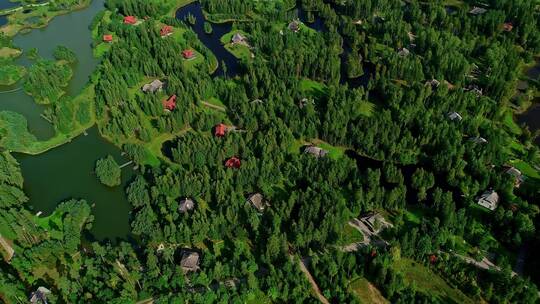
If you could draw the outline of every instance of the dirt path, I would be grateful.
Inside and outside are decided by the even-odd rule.
[[[486,270],[492,270],[501,271],[501,268],[493,263],[488,258],[484,257],[481,261],[477,261],[474,259],[470,257],[464,256],[457,254],[453,254],[456,256],[462,259],[466,262],[470,264],[472,264],[479,268]],[[513,271],[512,272],[512,277],[517,275],[517,273]]]
[[[206,106],[223,112],[226,112],[226,109],[223,107],[209,103],[205,101],[202,101],[201,103]]]
[[[299,259],[299,263],[301,270],[306,276],[312,287],[312,288],[320,302],[324,303],[325,304],[329,304],[329,302],[321,292],[316,282],[307,268],[303,259]]]
[[[14,251],[10,244],[0,235],[0,245],[6,253],[6,261],[8,261],[9,262],[13,256],[15,252]],[[1,254],[0,256],[1,258]]]

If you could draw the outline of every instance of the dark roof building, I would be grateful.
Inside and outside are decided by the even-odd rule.
[[[304,153],[310,154],[318,158],[320,158],[326,156],[328,153],[328,151],[321,148],[317,147],[313,145],[309,145],[311,146],[307,146],[304,150]]]
[[[179,201],[179,212],[181,213],[185,213],[189,211],[194,209],[195,205],[194,201],[192,199],[186,198]]]
[[[307,106],[311,105],[315,105],[315,103],[313,99],[303,98],[302,98],[299,103],[299,106],[301,109]]]
[[[441,82],[436,79],[431,79],[433,80],[426,81],[425,85],[428,86],[428,85],[436,88],[440,86]]]
[[[498,193],[493,190],[489,190],[489,191],[484,192],[480,197],[477,203],[481,206],[482,206],[492,211],[496,209],[498,205],[500,199]]]
[[[256,193],[249,195],[248,200],[249,203],[260,212],[263,212],[267,204],[264,199],[263,195],[259,193]]]
[[[231,42],[235,44],[243,42],[245,42],[246,38],[240,33],[235,33],[232,37]]]
[[[296,33],[297,32],[300,30],[300,22],[296,20],[292,20],[294,21],[290,22],[288,26],[289,30],[290,30]]]
[[[181,260],[181,266],[184,272],[195,271],[199,270],[199,264],[200,256],[198,252],[190,250],[184,250]]]
[[[525,181],[525,179],[521,171],[514,167],[509,167],[505,172],[515,178],[515,186],[518,187]]]
[[[398,50],[398,55],[401,57],[406,57],[410,55],[410,51],[406,48],[402,48]]]
[[[452,112],[448,114],[449,119],[453,121],[456,120],[460,121],[462,120],[462,116],[458,113],[456,112]]]
[[[483,14],[487,12],[487,9],[482,8],[478,7],[473,7],[469,13],[475,15],[479,15]]]
[[[489,142],[484,138],[479,136],[475,136],[477,137],[473,137],[469,140],[477,144],[485,144]]]
[[[154,93],[158,91],[161,91],[163,87],[163,82],[160,82],[162,81],[156,79],[150,83],[143,86],[142,91],[146,93],[149,92]]]
[[[41,286],[34,292],[32,292],[29,299],[30,303],[35,304],[40,303],[47,304],[47,298],[46,300],[47,295],[51,293],[51,291],[46,288]]]

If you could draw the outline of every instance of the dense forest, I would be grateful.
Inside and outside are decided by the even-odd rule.
[[[150,298],[156,303],[315,303],[322,298],[331,303],[367,303],[353,283],[363,279],[391,303],[538,303],[538,262],[526,258],[524,271],[516,268],[521,252],[538,253],[540,180],[528,173],[540,162],[539,150],[529,129],[512,132],[512,111],[526,106],[526,101],[514,97],[524,66],[533,62],[540,49],[539,12],[531,0],[452,1],[336,0],[273,1],[264,7],[257,1],[233,0],[228,1],[200,0],[200,4],[210,22],[226,21],[246,35],[252,57],[240,59],[238,70],[213,75],[211,50],[198,38],[189,21],[173,18],[170,13],[177,3],[163,0],[107,0],[105,13],[98,14],[91,26],[99,49],[102,35],[114,35],[91,79],[99,133],[122,149],[136,165],[136,175],[125,190],[131,208],[131,238],[118,242],[95,242],[88,233],[93,221],[91,202],[71,199],[59,204],[51,216],[34,218],[25,204],[28,200],[22,190],[23,178],[16,160],[7,152],[0,153],[0,225],[0,241],[7,240],[0,275],[0,299],[15,304],[42,285],[49,289],[48,303],[133,303]],[[61,115],[72,99],[59,98],[77,58],[68,48],[56,48],[55,61],[40,59],[30,67],[24,89],[39,102],[54,104],[53,122],[64,121]],[[119,165],[110,157],[96,161],[96,175],[108,187],[120,184]],[[375,214],[391,222],[379,233],[380,222],[368,233],[355,229],[355,222]],[[497,192],[498,205],[492,212],[476,203],[487,190]],[[157,79],[166,84],[154,92],[142,91],[143,86]],[[520,167],[527,178],[507,174],[512,166]],[[144,20],[136,25],[123,22],[129,14]],[[174,34],[166,37],[160,32],[166,24],[174,28]],[[190,254],[198,258],[196,267],[185,266]],[[189,49],[202,59],[190,61],[185,51]],[[487,269],[477,266],[486,260],[497,266]],[[312,153],[314,145],[323,149],[323,154]],[[532,81],[530,90],[538,90],[538,81]],[[261,197],[261,209],[252,198]],[[67,132],[69,125],[56,126]]]

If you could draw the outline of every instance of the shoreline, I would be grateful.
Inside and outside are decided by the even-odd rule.
[[[23,25],[11,24],[10,19],[10,14],[19,10],[23,8],[22,5],[18,10],[10,12],[9,14],[5,15],[8,19],[8,23],[0,28],[0,32],[5,34],[8,37],[13,38],[19,34],[23,34],[34,29],[38,29],[43,28],[48,26],[52,19],[58,16],[65,15],[74,12],[78,11],[83,10],[89,7],[93,0],[86,0],[83,4],[74,6],[70,9],[57,11],[53,13],[50,17],[46,18],[44,24],[40,24],[36,25],[35,24],[29,25]],[[35,7],[40,7],[46,5],[40,5],[38,6],[32,6]],[[14,28],[13,32],[9,29]],[[49,4],[49,2],[46,3]]]

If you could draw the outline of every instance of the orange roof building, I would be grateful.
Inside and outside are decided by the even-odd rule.
[[[171,35],[173,32],[173,27],[168,25],[166,25],[162,27],[160,31],[160,34],[162,37]]]
[[[227,127],[223,124],[221,123],[215,126],[215,130],[214,135],[217,137],[223,137],[225,136],[227,131]]]
[[[503,30],[507,32],[511,32],[513,29],[513,24],[510,22],[506,22],[508,23],[504,23],[503,26]]]
[[[137,18],[135,16],[131,16],[131,15],[129,16],[125,16],[123,22],[125,23],[123,24],[128,24],[133,25],[137,23]]]
[[[102,37],[103,42],[105,42],[109,43],[113,41],[113,36],[111,34],[110,34],[103,35],[103,39]]]
[[[195,57],[195,54],[193,50],[191,49],[187,49],[182,52],[182,56],[186,59],[191,59]]]

